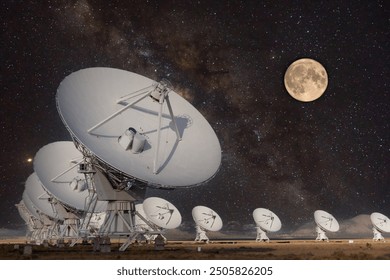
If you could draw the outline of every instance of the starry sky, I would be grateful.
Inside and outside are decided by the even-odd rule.
[[[25,181],[33,171],[32,163],[28,162],[42,146],[55,141],[72,140],[57,112],[55,101],[56,88],[66,76],[80,69],[99,66],[123,69],[157,80],[167,77],[175,89],[204,115],[216,132],[222,146],[222,166],[216,177],[203,186],[175,191],[149,190],[147,196],[159,196],[173,202],[182,213],[184,230],[193,226],[191,210],[196,205],[210,206],[222,216],[225,230],[244,232],[253,222],[252,213],[255,208],[262,207],[272,209],[282,221],[285,233],[313,220],[313,211],[319,208],[329,212],[339,219],[347,219],[376,211],[390,215],[389,152],[389,41],[389,5],[382,1],[234,1],[98,1],[87,0],[65,1],[1,1],[1,74],[0,113],[1,141],[0,229],[21,229],[25,226],[14,205],[21,200]],[[322,97],[312,102],[299,102],[288,95],[283,83],[284,72],[292,62],[305,57],[316,59],[326,68],[329,79],[328,88]]]

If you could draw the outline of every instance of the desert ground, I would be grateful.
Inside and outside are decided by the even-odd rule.
[[[163,248],[157,249],[154,244],[133,244],[122,252],[118,250],[121,244],[121,240],[112,241],[108,250],[95,250],[91,244],[77,244],[73,247],[59,247],[55,245],[35,245],[29,244],[23,239],[0,240],[0,259],[17,260],[29,259],[46,260],[94,260],[98,259],[117,260],[135,259],[139,260],[154,259],[161,259],[168,260],[172,259],[193,260],[199,259],[222,260],[226,259],[243,260],[249,259],[290,260],[307,260],[311,259],[330,260],[336,260],[340,259],[349,260],[365,259],[369,260],[380,259],[390,260],[390,242],[380,242],[369,239],[341,240],[330,240],[329,242],[309,240],[272,240],[268,242],[255,242],[251,240],[227,240],[211,241],[207,244],[190,241],[168,241]],[[26,253],[25,246],[30,246],[31,251]]]

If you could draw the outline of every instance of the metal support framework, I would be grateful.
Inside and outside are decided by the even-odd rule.
[[[36,225],[38,230],[36,235],[34,235],[35,240],[37,244],[41,244],[47,242],[48,242],[52,239],[57,239],[59,235],[58,229],[58,225],[59,221],[54,221],[44,214],[40,213],[39,215],[39,219],[36,220]]]
[[[71,239],[73,240],[78,238],[79,232],[79,221],[81,221],[77,218],[67,218],[64,220],[64,224],[63,226],[60,235],[61,239]]]
[[[266,233],[266,231],[262,230],[258,225],[256,228],[257,233],[256,242],[269,242],[269,239]]]
[[[80,225],[79,233],[80,233],[86,237],[85,235],[89,229],[90,222],[93,214],[94,214],[98,199],[95,186],[94,183],[93,176],[94,172],[92,171],[84,174],[88,187],[88,191],[89,193],[86,199],[85,203],[84,214],[80,221],[82,221]]]
[[[326,232],[321,228],[318,226],[316,226],[316,232],[317,234],[316,241],[325,241],[329,242],[329,240],[327,236],[326,237]]]
[[[379,230],[377,230],[374,226],[373,229],[373,236],[374,234],[373,239],[375,241],[381,241],[385,242],[385,239]]]
[[[209,239],[207,235],[206,236],[206,232],[201,226],[197,225],[196,226],[196,235],[195,242],[202,242],[209,243]]]
[[[155,238],[158,234],[162,235],[162,232],[156,225],[152,223],[144,217],[137,211],[134,211],[134,216],[137,215],[147,226],[146,228],[135,225],[132,232],[127,239],[125,243],[123,243],[119,249],[119,251],[125,251],[128,247],[130,245],[136,241],[139,236],[143,236],[148,242],[155,239]],[[166,240],[164,236],[162,237]]]
[[[88,161],[95,170],[98,170],[105,174],[110,183],[114,189],[119,190],[124,190],[127,186],[127,182],[134,184],[141,189],[145,189],[148,184],[147,182],[144,182],[134,178],[112,167],[100,159],[95,155],[87,148],[78,141],[79,140],[72,135],[72,139],[77,149],[83,154],[84,158],[88,158]]]
[[[76,159],[71,161],[73,164],[67,169],[62,172],[56,176],[50,181],[55,182],[63,182],[61,181],[56,181],[62,176],[77,167],[82,163],[89,164],[87,165],[91,167],[87,170],[82,172],[84,175],[88,189],[88,196],[86,197],[82,217],[80,218],[75,216],[72,211],[70,211],[64,207],[62,208],[68,213],[66,220],[65,218],[64,226],[60,234],[60,239],[69,238],[74,239],[70,246],[74,246],[80,238],[85,238],[89,233],[89,226],[91,218],[94,213],[98,200],[93,180],[93,175],[95,172],[92,168],[92,164],[89,162],[91,159],[83,155],[82,159]]]
[[[130,201],[109,201],[108,203],[105,220],[102,226],[99,231],[99,235],[108,236],[123,235],[127,235],[134,231],[134,202]]]

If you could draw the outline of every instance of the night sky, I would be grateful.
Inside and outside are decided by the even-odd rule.
[[[106,1],[79,0],[75,1],[1,1],[1,76],[0,113],[1,141],[0,229],[23,230],[24,223],[14,205],[21,200],[25,181],[33,171],[32,163],[26,162],[43,146],[55,141],[72,140],[60,119],[55,104],[56,89],[66,76],[80,69],[99,66],[123,69],[157,80],[168,78],[177,93],[181,94],[204,115],[216,132],[222,146],[222,166],[216,177],[201,187],[173,191],[151,190],[146,195],[160,196],[172,202],[183,214],[183,230],[193,226],[191,210],[196,205],[210,206],[220,214],[224,222],[224,230],[246,231],[253,222],[252,211],[259,207],[269,208],[281,218],[285,233],[313,220],[313,211],[319,208],[329,212],[339,219],[348,219],[375,211],[390,216],[389,147],[389,78],[390,74],[389,5],[381,1]],[[292,61],[305,57],[316,59],[326,68],[329,79],[328,87],[322,98],[304,104],[290,97],[283,84],[284,73]]]

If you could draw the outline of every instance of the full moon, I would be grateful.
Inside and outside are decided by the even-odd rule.
[[[291,64],[288,68],[285,74],[284,78],[284,82],[286,89],[291,96],[297,100],[304,102],[308,102],[313,101],[319,98],[325,91],[327,87],[328,83],[328,78],[327,73],[324,67],[318,62],[312,59],[307,58],[303,58],[296,61]]]

